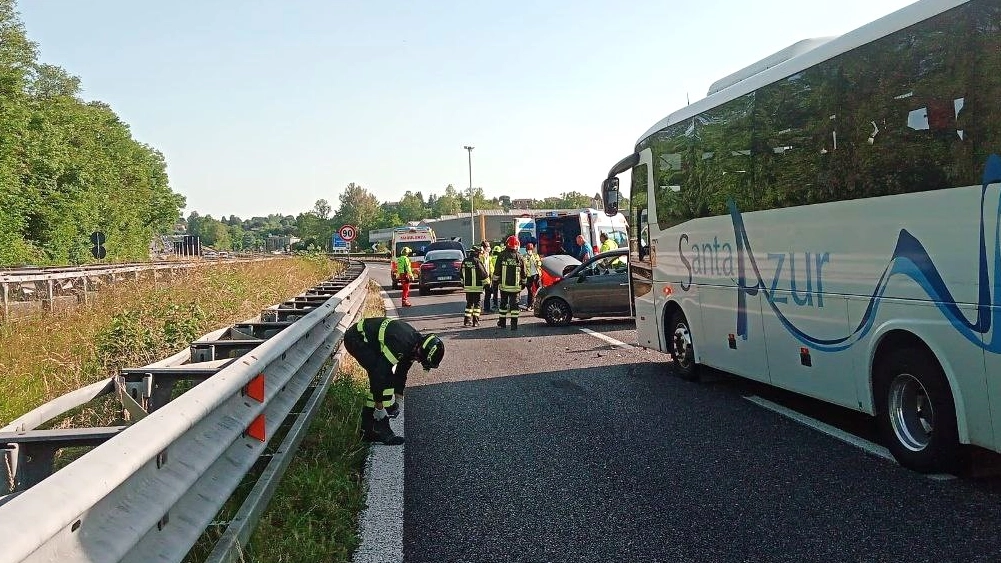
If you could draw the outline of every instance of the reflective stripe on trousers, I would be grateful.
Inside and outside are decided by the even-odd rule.
[[[383,391],[383,397],[382,402],[384,408],[392,406],[395,402],[395,390],[392,388],[388,388]],[[375,408],[375,401],[370,389],[365,394],[365,407],[371,408]]]

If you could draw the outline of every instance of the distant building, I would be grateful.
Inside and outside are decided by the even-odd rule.
[[[519,209],[527,209],[531,207],[534,202],[534,199],[511,199],[511,207]]]
[[[300,238],[292,236],[270,235],[265,239],[265,249],[267,252],[280,251],[286,251],[290,249],[292,245],[300,241]]]

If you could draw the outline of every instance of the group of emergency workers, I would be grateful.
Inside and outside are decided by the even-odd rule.
[[[389,445],[401,445],[406,439],[393,433],[389,420],[399,414],[409,370],[414,363],[419,363],[427,371],[438,367],[444,357],[444,342],[435,334],[422,334],[403,320],[380,317],[361,320],[345,333],[344,343],[347,350],[367,372],[370,387],[361,414],[360,427],[364,440]],[[461,264],[462,283],[466,298],[463,326],[478,326],[481,312],[489,313],[493,302],[498,314],[497,326],[517,330],[520,310],[519,298],[521,291],[527,289],[527,307],[532,308],[539,287],[541,260],[532,243],[527,243],[525,255],[519,254],[520,240],[514,234],[505,240],[505,244],[492,247],[484,240],[479,247],[473,247]],[[402,305],[410,307],[409,290],[414,274],[409,257],[410,248],[403,248],[396,262],[398,278],[402,287]],[[602,232],[600,252],[616,249],[617,245]],[[481,295],[484,299],[484,308],[480,307]],[[584,247],[583,236],[577,245]]]
[[[506,239],[504,246],[498,245],[491,248],[487,241],[483,241],[479,247],[473,247],[461,264],[463,287],[466,298],[463,326],[478,326],[481,313],[489,313],[495,308],[499,314],[497,327],[506,328],[509,320],[511,330],[517,330],[520,311],[519,297],[522,290],[528,289],[527,307],[531,308],[538,285],[542,258],[535,252],[533,243],[526,244],[526,255],[519,254],[520,242],[514,234]],[[481,294],[484,301],[482,310],[480,306]]]

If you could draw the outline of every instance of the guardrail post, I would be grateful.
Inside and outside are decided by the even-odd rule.
[[[2,320],[6,322],[9,318],[9,301],[8,292],[9,290],[7,282],[2,282],[2,291],[0,291],[0,295],[2,295],[3,315]]]
[[[88,294],[89,290],[89,279],[85,274],[82,278],[83,282],[83,301],[84,305],[89,303],[89,298]]]
[[[46,308],[51,313],[54,309],[54,281],[50,279],[51,280],[47,280],[47,304]]]

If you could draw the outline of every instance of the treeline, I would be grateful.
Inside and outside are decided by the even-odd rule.
[[[92,260],[89,234],[97,230],[106,233],[107,259],[116,261],[149,259],[150,245],[157,235],[171,232],[185,200],[169,188],[164,156],[153,148],[133,139],[129,128],[108,105],[98,101],[84,102],[81,98],[80,80],[60,67],[38,62],[38,45],[28,40],[13,0],[0,0],[0,265],[81,263]]]
[[[339,207],[335,212],[327,200],[318,200],[311,209],[294,216],[272,215],[243,220],[233,215],[217,219],[192,212],[187,219],[187,234],[199,236],[203,245],[220,250],[252,251],[265,249],[267,237],[273,235],[298,237],[301,241],[292,246],[294,250],[329,250],[332,236],[341,225],[350,224],[359,228],[355,249],[370,250],[369,230],[399,226],[409,222],[469,212],[470,204],[467,189],[461,193],[451,185],[447,186],[441,196],[430,193],[426,199],[421,192],[407,191],[399,202],[380,202],[376,196],[361,186],[350,183],[339,196]],[[571,209],[592,206],[592,197],[572,191],[559,196],[530,201],[529,209]],[[487,199],[481,188],[473,188],[475,211],[510,209],[513,201],[507,195]]]

